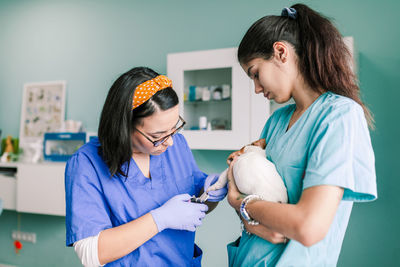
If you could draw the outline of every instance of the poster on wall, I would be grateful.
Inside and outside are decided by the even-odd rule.
[[[21,114],[20,131],[20,144],[22,145],[43,140],[44,132],[57,132],[61,127],[65,117],[65,101],[66,81],[55,81],[53,82],[28,83],[24,84]]]

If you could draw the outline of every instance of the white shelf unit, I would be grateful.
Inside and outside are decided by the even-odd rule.
[[[237,60],[237,48],[225,48],[221,49],[199,51],[168,54],[167,59],[168,76],[173,82],[173,87],[177,92],[180,103],[180,113],[187,122],[183,132],[191,149],[235,150],[257,139],[264,125],[270,114],[270,102],[261,95],[255,95],[253,84],[241,67]],[[190,86],[214,88],[228,84],[231,90],[228,98],[220,100],[213,100],[211,91],[211,101],[190,101],[184,96],[188,91]],[[208,121],[213,123],[213,130],[199,130],[195,129],[199,124],[199,116],[206,116]],[[214,124],[216,120],[220,122],[218,128]]]
[[[17,189],[16,210],[20,212],[65,216],[65,192],[64,181],[65,163],[48,162],[44,162],[39,164],[21,164],[18,168]]]
[[[10,210],[15,210],[16,208],[16,187],[17,179],[16,175],[17,169],[15,165],[16,164],[12,164],[2,163],[0,166],[0,199],[2,199],[3,203],[3,209]]]
[[[0,170],[11,169],[15,169],[15,172],[7,172],[13,175],[3,174],[6,172],[0,172],[0,197],[3,201],[3,208],[9,210],[15,210],[19,212],[33,213],[50,215],[65,216],[65,198],[64,179],[65,163],[51,162],[36,163],[38,164],[28,163],[0,163]]]

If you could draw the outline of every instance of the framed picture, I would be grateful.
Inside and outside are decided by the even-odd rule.
[[[20,146],[34,142],[36,142],[43,139],[45,132],[55,132],[59,130],[65,118],[65,105],[66,83],[65,81],[55,81],[51,82],[29,83],[24,84],[21,114],[20,129]]]

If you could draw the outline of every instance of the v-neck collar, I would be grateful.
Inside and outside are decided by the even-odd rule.
[[[307,109],[292,126],[289,130],[286,131],[291,117],[293,113],[295,108],[295,104],[288,106],[278,120],[277,125],[277,131],[273,135],[273,137],[269,138],[268,143],[266,149],[267,159],[272,160],[271,156],[273,153],[276,161],[277,156],[278,157],[282,156],[282,153],[286,153],[285,147],[292,145],[295,141],[304,124],[317,103],[321,102],[325,97],[327,93],[324,93],[319,96]]]
[[[150,170],[151,160],[150,160],[151,156],[150,154],[148,160],[150,161],[149,163],[149,169],[150,177],[147,177],[140,168],[137,162],[133,156],[131,158],[131,164],[134,164],[134,166],[137,171],[138,172],[135,172],[136,175],[143,176],[143,178],[150,179],[151,179],[151,175]]]
[[[130,165],[128,179],[132,180],[137,183],[142,184],[151,183],[152,185],[155,183],[161,183],[164,179],[162,161],[162,155],[150,155],[150,159],[149,168],[150,176],[151,178],[145,176],[140,169],[137,164],[135,160],[131,156]]]
[[[300,121],[304,120],[304,118],[308,116],[308,115],[311,111],[314,105],[318,102],[319,102],[322,97],[323,96],[329,92],[325,92],[316,98],[313,102],[301,115],[293,124],[289,129],[288,129],[290,121],[296,108],[296,104],[293,104],[287,115],[286,122],[285,120],[284,134],[285,135],[296,130],[293,129],[297,128],[296,126],[300,124]]]

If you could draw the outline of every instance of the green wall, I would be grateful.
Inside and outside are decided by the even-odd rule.
[[[66,119],[82,120],[88,131],[96,131],[100,111],[107,92],[114,79],[133,66],[145,65],[166,74],[166,54],[175,52],[221,48],[237,46],[246,29],[257,19],[266,14],[279,14],[282,7],[290,5],[294,1],[264,0],[231,1],[227,0],[213,1],[171,0],[167,1],[111,0],[107,1],[93,0],[0,0],[0,127],[4,134],[18,135],[23,83],[30,82],[60,80],[67,80],[67,96]],[[398,159],[400,128],[396,110],[400,92],[398,88],[400,61],[399,1],[316,0],[303,2],[333,18],[343,35],[355,37],[358,62],[358,68],[363,98],[375,115],[377,129],[371,133],[376,159],[379,200],[372,203],[355,205],[339,261],[339,266],[400,266],[398,239],[400,235],[400,198],[396,197],[400,186],[400,179],[394,167]],[[21,214],[21,230],[37,232],[37,244],[26,243],[20,254],[15,256],[12,246],[11,231],[16,228],[17,212],[5,211],[0,217],[0,262],[23,266],[80,266],[71,248],[64,247],[64,218],[60,217],[26,214]],[[203,266],[226,266],[226,251],[224,244],[233,239],[239,231],[238,221],[227,203],[223,202],[198,231],[197,240],[205,252]],[[221,172],[225,167],[225,159],[230,151],[193,151],[200,168],[208,172]]]

